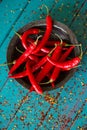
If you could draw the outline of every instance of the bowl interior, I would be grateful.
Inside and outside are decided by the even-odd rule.
[[[53,28],[50,38],[52,40],[58,40],[59,38],[54,34],[58,34],[61,37],[63,41],[65,41],[70,44],[78,44],[77,40],[76,39],[76,38],[71,30],[65,25],[61,23],[57,22],[54,21]],[[8,47],[7,54],[7,61],[8,63],[13,61],[18,58],[21,54],[22,53],[18,52],[16,48],[21,49],[19,50],[24,51],[24,49],[21,43],[21,40],[17,37],[19,36],[15,35],[14,36],[10,42]],[[69,71],[61,71],[60,75],[57,80],[56,83],[56,87],[54,88],[55,89],[65,84],[72,76],[76,70],[77,69],[73,69]],[[35,27],[40,29],[44,31],[40,34],[42,35],[44,32],[46,27],[45,22],[43,19],[42,21],[38,21],[30,23],[25,26],[18,31],[19,34],[23,34],[22,33],[30,28],[34,28]],[[31,85],[30,84],[27,77],[26,77],[19,79],[14,79],[18,82],[23,86],[28,89],[29,89]],[[79,47],[75,47],[75,48],[70,55],[70,57],[74,57],[80,54],[80,49]],[[51,86],[50,84],[46,85],[42,85],[43,91],[48,91],[53,89]],[[23,64],[16,70],[14,74],[22,71],[24,67],[25,63]],[[37,39],[35,38],[39,35],[31,35],[31,38]],[[8,65],[9,69],[13,66],[12,65]],[[44,82],[47,80],[46,78]]]

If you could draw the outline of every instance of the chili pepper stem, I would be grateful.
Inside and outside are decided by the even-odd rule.
[[[66,42],[65,46],[67,47],[68,46],[81,46],[81,44],[76,44],[78,45],[74,44],[67,44]]]
[[[55,44],[55,47],[49,52],[48,56],[52,56],[51,55],[57,46],[57,44]]]
[[[80,44],[81,53],[79,57],[81,60],[84,53],[82,50],[82,44]]]
[[[61,43],[60,42],[60,46],[61,46],[63,42],[61,37],[57,34],[55,34],[59,39]]]
[[[42,8],[45,7],[47,11],[47,15],[49,15],[49,11],[48,7],[44,4],[43,3]]]
[[[21,50],[17,48],[17,47],[16,45],[16,50],[20,53],[22,54],[24,52],[22,51]]]
[[[15,64],[15,61],[14,61],[10,63],[6,63],[0,64],[0,66],[3,66]]]
[[[52,83],[53,81],[51,78],[50,80],[46,82],[42,82],[40,83],[41,85],[48,84]]]
[[[80,44],[81,50],[81,56],[80,54],[79,58],[82,59],[83,53],[82,48],[82,44]]]
[[[14,30],[15,34],[21,39],[21,35],[17,32]]]
[[[38,41],[42,36],[41,34],[40,37],[39,35],[34,43],[36,45],[37,45]]]

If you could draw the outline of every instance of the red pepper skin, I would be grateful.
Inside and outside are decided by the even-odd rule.
[[[32,72],[34,72],[40,68],[46,63],[48,55],[47,55],[41,59],[37,64],[32,67]],[[30,88],[30,92],[34,91],[34,89],[32,85]]]
[[[61,71],[61,69],[57,67],[56,66],[53,70],[52,74],[50,78],[50,82],[52,82],[56,81],[56,80],[58,77]],[[66,59],[70,54],[74,48],[76,46],[72,46],[70,47],[69,47],[67,51],[63,54],[59,60],[59,62],[64,62]]]
[[[38,84],[37,81],[36,81],[34,76],[31,70],[30,66],[29,61],[27,61],[26,66],[27,74],[30,82],[35,90],[38,94],[42,94],[43,92],[41,88]]]
[[[51,50],[45,47],[44,47],[40,49],[42,50],[41,51],[48,54],[50,51]]]
[[[79,57],[76,57],[70,60],[63,62],[57,62],[54,60],[48,57],[47,60],[53,65],[57,67],[65,70],[69,70],[73,68],[79,64],[81,60]]]
[[[27,75],[26,71],[22,71],[24,72],[20,72],[20,73],[9,76],[9,78],[22,78],[26,76],[27,76]]]
[[[53,24],[51,16],[49,14],[46,18],[46,30],[43,37],[41,41],[37,47],[34,51],[33,53],[35,54],[36,53],[39,51],[40,51],[41,48],[45,45],[49,38],[52,31],[52,22]]]
[[[54,44],[60,45],[61,43],[61,42],[57,40],[58,41],[47,41],[46,47],[47,46],[52,47],[56,45]],[[66,42],[63,41],[62,46],[66,46]]]
[[[53,65],[51,63],[47,62],[46,63],[41,71],[38,73],[36,78],[37,82],[41,82],[44,78],[50,71],[53,67]],[[53,58],[56,62],[59,58],[62,50],[62,47],[61,46],[57,46],[52,55],[52,60]],[[47,59],[48,59],[48,58],[47,57]]]
[[[24,32],[22,36],[21,37],[22,44],[25,49],[27,49],[29,47],[27,43],[27,37],[31,34],[38,34],[40,31],[41,30],[36,28],[32,28]],[[33,43],[34,43],[34,42],[33,41]]]
[[[16,60],[16,62],[12,67],[9,72],[9,74],[12,74],[21,64],[25,62],[28,57],[34,49],[36,46],[31,46],[33,45],[29,46],[27,50]]]
[[[30,56],[29,54],[29,59],[35,61],[37,64],[39,62],[39,58],[36,56],[31,54]]]
[[[81,59],[80,57],[76,57],[63,63],[63,66],[64,70],[69,70],[75,67],[80,63]]]
[[[30,89],[29,93],[30,92],[35,91],[35,90],[33,86],[31,86]]]
[[[50,49],[46,47],[42,47],[41,50],[41,51],[45,53],[49,53],[50,51]],[[27,41],[32,44],[33,43],[36,41],[30,38],[29,37]],[[41,40],[40,41],[39,39],[38,44],[40,44]],[[27,47],[26,45],[26,47],[25,50]]]
[[[46,55],[47,54],[41,51],[37,52],[39,53],[33,54],[39,57],[42,57]]]
[[[38,69],[43,65],[46,63],[48,55],[47,55],[41,59],[37,64],[32,67],[32,72],[34,72]]]

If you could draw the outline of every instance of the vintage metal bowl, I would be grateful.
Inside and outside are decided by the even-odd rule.
[[[54,33],[58,34],[63,40],[71,44],[75,44],[77,45],[78,43],[78,42],[75,36],[71,30],[65,25],[59,22],[55,21],[53,23],[53,30],[50,38],[56,40],[54,39],[58,39],[58,37],[54,35]],[[19,37],[15,34],[9,44],[7,52],[7,61],[8,63],[13,61],[15,59],[20,56],[20,54],[16,49],[17,46],[20,50],[23,50],[23,48],[20,42],[20,41]],[[46,85],[43,85],[42,87],[43,91],[47,91],[51,90],[56,89],[65,84],[73,75],[76,70],[76,69],[76,68],[69,71],[62,71],[57,81],[56,82],[56,87],[54,88],[52,88],[50,84]],[[41,20],[39,21],[35,21],[28,24],[21,28],[18,32],[19,34],[23,34],[22,33],[30,28],[34,28],[35,27],[39,28],[43,30],[45,30],[46,26],[46,24],[45,20]],[[19,79],[14,79],[18,82],[23,86],[28,89],[29,89],[30,85],[29,80],[28,82],[27,77]],[[70,56],[73,57],[80,55],[80,48],[77,46],[73,51]],[[22,65],[15,73],[20,72],[18,71],[22,71],[23,67]],[[7,66],[9,67],[9,69],[13,66],[11,65]],[[34,37],[33,35],[32,37]]]

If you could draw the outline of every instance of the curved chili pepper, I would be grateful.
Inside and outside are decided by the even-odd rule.
[[[60,62],[56,62],[56,61],[49,57],[46,59],[53,65],[57,67],[65,70],[69,70],[73,68],[79,64],[81,60],[80,57],[76,57],[72,59],[65,62],[61,62],[60,64]]]
[[[9,72],[9,74],[12,74],[21,64],[25,62],[28,57],[35,48],[37,46],[33,46],[31,45],[27,48],[29,49],[25,49],[27,50],[16,60],[16,62],[12,67]]]
[[[27,37],[31,34],[36,34],[40,33],[40,29],[34,28],[32,28],[24,32],[22,36],[21,37],[23,47],[26,49],[30,46],[27,45]],[[34,42],[33,41],[33,43],[34,43]]]
[[[28,39],[27,41],[27,39],[30,34],[38,34],[40,31],[40,29],[35,28],[31,28],[26,31],[21,35],[17,32],[15,32],[17,36],[21,39],[23,47],[26,49],[30,46],[27,44]],[[32,43],[34,42],[33,40]],[[31,38],[31,40],[32,40],[32,39]]]
[[[42,39],[40,43],[33,52],[35,54],[36,53],[45,45],[49,38],[52,31],[52,19],[50,15],[49,14],[46,18],[46,30]]]
[[[29,80],[31,83],[33,87],[38,94],[42,94],[43,92],[41,88],[36,81],[34,76],[31,70],[30,66],[29,61],[27,61],[26,66],[27,73]]]
[[[61,71],[61,69],[57,67],[56,66],[53,70],[52,75],[51,75],[49,83],[52,82],[56,81],[56,80],[58,77]],[[59,58],[59,62],[64,62],[66,59],[70,54],[74,48],[74,46],[70,46],[72,47],[69,47],[67,51],[63,54],[62,55],[60,59]]]

